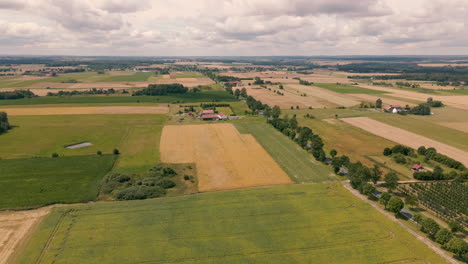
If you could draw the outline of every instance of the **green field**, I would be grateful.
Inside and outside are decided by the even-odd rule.
[[[20,159],[0,160],[0,209],[10,208],[31,207],[46,205],[54,203],[74,203],[95,200],[99,190],[99,185],[103,176],[110,171],[114,163],[116,156],[112,155],[88,155],[84,156],[75,156],[52,158],[34,158]]]
[[[225,263],[413,263],[446,263],[441,258],[403,229],[351,194],[338,184],[299,185],[241,190],[150,200],[93,204],[56,208],[42,223],[22,253],[18,263]]]
[[[202,91],[204,92],[182,94],[178,95],[156,96],[79,96],[57,97],[38,97],[25,99],[9,100],[0,100],[0,105],[18,105],[41,104],[60,104],[83,103],[133,103],[142,102],[165,103],[179,103],[202,102],[234,102],[238,100],[226,91]]]
[[[106,154],[112,153],[113,148],[118,148],[122,152],[118,164],[118,169],[137,170],[145,170],[158,161],[159,153],[158,147],[160,131],[167,117],[163,115],[52,115],[48,116],[10,116],[10,123],[15,127],[7,133],[0,135],[0,158],[20,158],[38,156],[49,157],[53,152],[68,156],[96,154],[99,149]],[[66,149],[64,146],[80,142],[92,142],[92,146],[75,149]]]
[[[332,174],[331,170],[324,165],[314,160],[314,158],[290,139],[279,132],[269,125],[264,123],[235,123],[236,126],[240,133],[248,134],[252,134],[256,139],[278,164],[289,176],[295,183],[316,182],[335,180],[330,174]]]
[[[181,72],[183,73],[179,73],[175,74],[175,78],[201,78],[206,77],[200,73],[196,72]]]
[[[468,134],[461,131],[445,127],[432,122],[431,117],[433,116],[426,116],[426,117],[407,115],[408,116],[386,114],[388,115],[373,115],[372,118],[381,122],[418,134],[460,149],[463,150],[468,151]]]
[[[155,76],[155,73],[151,72],[135,72],[135,73],[119,75],[106,74],[101,77],[96,78],[95,82],[139,82],[148,81],[148,80],[151,76]]]
[[[383,94],[388,92],[364,88],[361,87],[348,84],[344,84],[324,83],[318,83],[313,85],[315,86],[333,91],[339,93],[363,94]]]

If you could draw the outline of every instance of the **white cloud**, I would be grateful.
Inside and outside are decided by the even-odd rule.
[[[173,0],[169,1],[157,0],[66,0],[0,0],[0,15],[22,17],[21,21],[0,21],[1,46],[3,51],[8,53],[23,52],[17,48],[18,43],[27,43],[29,53],[43,54],[66,53],[72,54],[113,55],[315,55],[350,54],[384,54],[388,53],[413,54],[425,53],[430,54],[459,53],[468,54],[468,32],[467,25],[468,1],[462,0],[314,0]]]

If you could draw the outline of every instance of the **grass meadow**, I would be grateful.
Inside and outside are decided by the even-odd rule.
[[[256,139],[278,164],[289,176],[295,183],[316,182],[321,182],[335,179],[330,174],[332,173],[330,169],[324,165],[314,160],[314,158],[290,139],[269,125],[264,123],[235,123],[236,126],[240,133],[248,134],[252,134]]]
[[[0,160],[0,209],[32,207],[41,206],[56,203],[74,203],[95,200],[99,190],[99,186],[103,176],[111,170],[117,156],[111,155],[83,155],[81,156],[73,156],[53,158],[33,158]]]
[[[353,195],[338,184],[306,184],[209,193],[180,197],[148,200],[80,205],[57,208],[45,219],[29,241],[18,263],[225,263],[388,263],[445,263],[441,258],[399,226]]]
[[[74,103],[78,104],[85,103],[160,103],[189,103],[212,102],[234,102],[238,100],[226,91],[203,91],[196,93],[189,93],[177,95],[157,96],[81,96],[47,97],[39,97],[23,99],[9,100],[0,100],[0,105],[19,105],[42,104],[70,104]]]
[[[159,139],[163,124],[168,118],[164,115],[67,115],[33,116],[10,116],[10,122],[15,128],[0,136],[0,158],[9,159],[41,156],[50,157],[52,153],[67,156],[86,155],[95,154],[99,149],[105,154],[112,153],[114,148],[118,148],[121,153],[116,168],[131,172],[145,171],[159,160]],[[64,146],[80,142],[92,142],[92,146],[75,149],[66,149]]]

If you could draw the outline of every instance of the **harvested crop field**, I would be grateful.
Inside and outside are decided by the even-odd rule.
[[[92,114],[163,114],[168,113],[169,109],[167,106],[148,107],[126,106],[115,106],[111,107],[61,107],[39,108],[10,108],[0,109],[0,110],[9,113],[7,114],[13,116],[36,115],[69,115]]]
[[[231,189],[254,186],[288,184],[292,183],[288,176],[251,135],[241,135],[232,124],[210,124],[204,125],[164,126],[160,146],[162,163],[196,163],[200,191],[210,191]]]
[[[46,207],[40,209],[27,211],[13,212],[0,212],[0,264],[11,263],[12,258],[17,254],[19,248],[30,235],[42,218],[48,214],[50,210],[50,207]]]
[[[441,122],[437,124],[439,124],[443,126],[458,130],[464,132],[468,133],[468,122]]]
[[[311,96],[305,96],[307,97],[300,96],[300,94],[295,92],[282,90],[284,96],[279,95],[269,90],[262,88],[258,88],[249,86],[246,87],[248,95],[252,96],[256,99],[262,101],[262,102],[272,106],[277,105],[283,109],[287,109],[298,106],[303,109],[304,108],[312,107],[315,108],[334,107],[338,105],[336,105],[323,99],[318,98]]]
[[[326,89],[321,88],[314,86],[308,86],[296,84],[290,84],[286,85],[286,90],[290,91],[292,90],[307,94],[306,98],[313,96],[319,99],[328,101],[334,104],[341,106],[349,107],[360,104],[360,102],[349,97],[349,96],[330,91]]]
[[[462,163],[466,166],[468,166],[468,152],[456,148],[422,136],[410,132],[366,117],[357,117],[353,118],[344,118],[340,120],[365,130],[372,133],[400,144],[402,144],[410,147],[416,149],[421,146],[432,147],[436,148],[438,152],[448,156]]]
[[[403,106],[407,105],[411,106],[415,106],[415,104],[411,103],[401,100],[390,98],[388,98],[384,96],[378,96],[367,94],[348,94],[351,96],[355,97],[356,99],[365,101],[374,102],[378,99],[380,98],[382,101],[383,105],[399,105]]]

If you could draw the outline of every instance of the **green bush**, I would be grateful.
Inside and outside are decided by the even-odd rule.
[[[160,197],[164,195],[166,193],[164,189],[158,186],[148,186],[143,185],[139,186],[132,186],[118,191],[114,194],[114,198],[120,200],[134,200],[152,198]]]
[[[445,228],[441,228],[435,235],[435,241],[440,244],[443,245],[449,242],[453,237],[453,235],[451,231]]]

